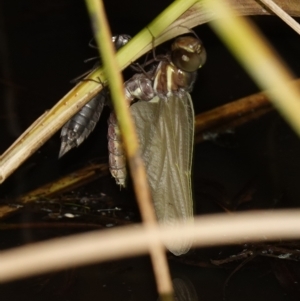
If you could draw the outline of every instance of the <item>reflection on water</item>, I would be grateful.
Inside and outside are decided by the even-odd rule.
[[[198,299],[196,291],[193,285],[189,279],[185,277],[186,278],[176,278],[172,280],[173,284],[174,292],[176,301],[197,301]]]
[[[175,301],[198,301],[198,299],[196,291],[193,285],[189,279],[184,276],[180,278],[179,277],[172,279],[173,286],[174,292],[174,297]],[[162,299],[158,298],[158,301]]]

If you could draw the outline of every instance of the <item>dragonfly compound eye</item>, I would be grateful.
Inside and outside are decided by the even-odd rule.
[[[206,52],[200,40],[193,37],[186,36],[188,37],[180,37],[173,43],[172,48],[172,61],[175,66],[180,69],[187,72],[195,72],[198,68],[202,67],[206,60]]]

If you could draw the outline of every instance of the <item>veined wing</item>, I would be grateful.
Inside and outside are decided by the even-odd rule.
[[[131,106],[131,111],[134,118],[138,133],[143,157],[145,164],[156,213],[159,222],[170,225],[176,226],[179,220],[188,223],[193,222],[193,203],[191,185],[191,170],[193,149],[194,131],[194,114],[192,101],[190,95],[185,92],[165,98],[156,97],[150,102],[140,101]],[[186,253],[190,249],[191,241],[187,240],[182,240],[179,248],[170,243],[167,248],[176,255],[180,255]]]

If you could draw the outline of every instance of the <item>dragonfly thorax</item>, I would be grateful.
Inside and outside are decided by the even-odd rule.
[[[156,94],[163,97],[168,97],[172,95],[184,92],[189,92],[192,90],[194,82],[195,82],[197,69],[201,67],[206,62],[206,52],[200,40],[194,37],[188,36],[184,36],[176,39],[172,46],[172,50],[170,55],[167,55],[165,60],[161,61],[156,70],[153,80],[153,88]]]
[[[154,76],[153,87],[155,94],[163,97],[170,96],[174,94],[177,94],[181,92],[189,92],[191,91],[196,78],[196,72],[187,72],[182,70],[178,68],[171,62],[166,61],[162,61],[159,65]]]

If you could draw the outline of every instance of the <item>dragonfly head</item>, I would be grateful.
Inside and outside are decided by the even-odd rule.
[[[174,65],[178,68],[184,71],[189,72],[195,72],[198,68],[202,67],[206,60],[206,52],[204,47],[199,39],[191,36],[184,36],[176,39],[172,45],[172,49],[171,58]]]

